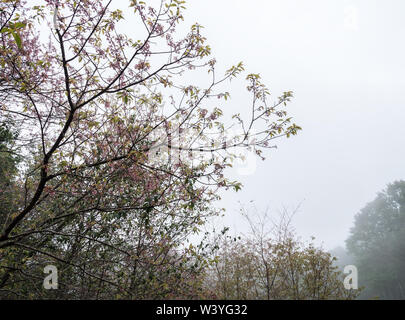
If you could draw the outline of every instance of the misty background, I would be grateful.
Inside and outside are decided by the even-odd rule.
[[[223,223],[237,231],[247,231],[247,225],[238,213],[240,202],[248,208],[252,200],[260,212],[266,208],[275,213],[285,206],[291,210],[302,204],[293,221],[297,231],[305,240],[315,235],[315,242],[329,249],[343,244],[354,222],[354,215],[369,202],[390,182],[405,178],[404,156],[405,134],[404,88],[405,46],[402,39],[405,29],[405,3],[400,0],[379,1],[375,0],[306,0],[262,0],[240,1],[191,0],[187,4],[185,27],[197,22],[204,26],[204,33],[220,66],[228,67],[240,61],[245,63],[247,71],[260,74],[275,100],[285,91],[292,90],[295,96],[287,108],[294,121],[304,129],[293,139],[275,141],[279,148],[265,153],[266,161],[257,160],[251,173],[252,163],[238,166],[248,168],[248,175],[240,175],[235,169],[232,177],[244,183],[242,191],[225,193],[219,205],[227,209]],[[232,102],[226,106],[234,113],[243,111],[245,94],[241,88],[241,81],[232,92]]]

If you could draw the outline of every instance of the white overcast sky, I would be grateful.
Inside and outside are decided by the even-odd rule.
[[[251,72],[260,73],[275,98],[284,91],[293,90],[295,97],[289,107],[290,114],[303,129],[298,137],[277,142],[279,149],[268,152],[266,162],[258,161],[254,173],[246,176],[235,175],[231,178],[242,180],[244,189],[238,193],[231,192],[224,194],[221,205],[227,208],[225,223],[243,231],[245,224],[238,214],[238,201],[247,204],[253,200],[258,208],[270,207],[274,212],[283,206],[293,207],[303,202],[299,213],[294,220],[297,232],[306,239],[313,235],[328,248],[343,244],[353,223],[354,215],[388,183],[405,178],[405,73],[405,42],[405,1],[401,0],[242,0],[188,0],[187,5],[186,24],[197,22],[205,26],[204,30],[219,65],[227,66],[242,60]],[[237,93],[232,100],[232,113],[245,107]]]

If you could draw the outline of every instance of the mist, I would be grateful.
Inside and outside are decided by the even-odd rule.
[[[291,1],[241,1],[206,1],[191,1],[185,16],[187,22],[198,22],[203,25],[214,54],[221,65],[242,60],[250,71],[260,73],[275,99],[284,91],[293,90],[294,97],[288,107],[295,120],[304,129],[298,136],[278,144],[278,149],[266,153],[266,162],[236,164],[237,169],[255,166],[253,172],[241,175],[235,170],[235,177],[242,181],[244,188],[238,193],[225,193],[220,204],[227,210],[224,224],[232,226],[236,230],[245,230],[244,224],[238,215],[239,201],[245,205],[253,201],[255,206],[263,210],[269,208],[275,214],[286,206],[292,210],[300,206],[293,222],[299,234],[308,240],[313,235],[317,242],[330,249],[343,245],[354,222],[354,215],[381,190],[390,182],[405,178],[403,159],[405,152],[405,99],[403,92],[405,81],[403,76],[405,47],[401,39],[405,30],[405,23],[402,17],[405,7],[404,1]],[[243,94],[235,91],[232,95],[232,111],[243,111]]]

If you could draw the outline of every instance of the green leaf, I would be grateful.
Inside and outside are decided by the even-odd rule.
[[[22,49],[22,41],[20,35],[16,32],[12,32],[13,37],[19,49]]]

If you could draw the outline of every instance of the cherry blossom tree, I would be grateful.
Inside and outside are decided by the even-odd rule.
[[[272,103],[269,91],[256,74],[247,74],[247,93],[251,96],[247,117],[222,111],[231,96],[221,88],[245,71],[242,62],[233,66],[222,76],[218,75],[216,61],[199,24],[192,25],[188,33],[182,35],[179,30],[186,4],[182,0],[141,1],[129,0],[125,12],[119,7],[123,1],[63,0],[49,0],[38,5],[22,0],[0,0],[0,119],[2,123],[12,123],[20,132],[15,142],[22,158],[17,179],[18,191],[13,193],[15,209],[0,219],[0,290],[7,295],[39,296],[38,288],[28,292],[19,284],[28,278],[37,283],[43,274],[37,274],[44,264],[57,264],[61,270],[67,296],[101,298],[108,297],[107,291],[114,297],[145,298],[145,283],[155,283],[148,292],[153,292],[183,278],[185,291],[198,274],[198,269],[206,263],[197,249],[181,247],[190,234],[197,233],[207,219],[219,212],[210,204],[218,198],[218,189],[241,189],[241,184],[226,177],[225,170],[237,156],[237,150],[249,148],[264,160],[262,150],[274,148],[273,140],[297,134],[300,129],[287,115],[285,107],[293,94],[287,91]],[[186,74],[206,75],[207,85],[203,87],[183,82]]]

